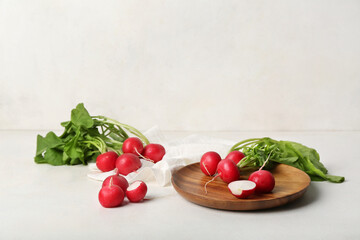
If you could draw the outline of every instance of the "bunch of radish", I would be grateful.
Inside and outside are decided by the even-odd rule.
[[[147,192],[147,185],[142,181],[136,181],[129,185],[124,176],[128,175],[129,173],[137,171],[142,165],[140,158],[155,163],[156,163],[162,160],[166,152],[164,147],[159,144],[151,143],[144,146],[142,141],[136,137],[130,137],[123,142],[122,149],[123,154],[119,155],[116,152],[110,151],[99,155],[96,160],[96,165],[99,170],[106,172],[116,169],[116,174],[108,177],[104,181],[98,196],[100,204],[104,207],[108,208],[120,206],[124,200],[125,196],[129,199],[130,202],[139,202],[143,200]]]
[[[245,156],[242,152],[238,151],[233,151],[228,154],[225,159],[222,160],[220,155],[215,152],[211,151],[206,153],[201,157],[200,164],[200,168],[203,173],[208,176],[214,176],[211,180],[206,183],[204,187],[207,194],[206,186],[218,177],[219,177],[226,183],[228,183],[228,188],[233,195],[238,198],[246,198],[253,194],[254,192],[259,193],[268,193],[272,191],[275,185],[275,180],[272,174],[268,171],[262,169],[266,162],[264,164],[259,170],[254,172],[249,176],[248,180],[239,180],[240,176],[240,172],[237,165]]]
[[[110,171],[117,168],[121,175],[126,175],[137,170],[142,166],[140,158],[156,163],[162,159],[165,154],[165,149],[162,145],[153,143],[148,144],[144,147],[142,142],[139,138],[135,137],[130,137],[123,142],[122,149],[123,154],[119,155],[112,151],[100,154],[96,160],[96,165],[98,169],[104,172]]]
[[[120,176],[118,170],[117,173],[114,175],[107,177],[103,182],[101,190],[99,191],[98,198],[101,205],[106,208],[109,208],[121,206],[124,200],[125,196],[127,197],[130,202],[138,202],[142,201],[145,197],[147,192],[147,186],[145,182],[141,181],[136,181],[129,185],[128,181],[121,175]]]

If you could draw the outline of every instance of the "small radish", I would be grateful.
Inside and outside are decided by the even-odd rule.
[[[239,151],[233,151],[231,152],[227,155],[225,159],[227,159],[231,160],[236,164],[245,157],[244,153],[243,153]]]
[[[141,162],[138,156],[134,154],[130,153],[124,153],[117,158],[116,163],[116,167],[120,173],[118,174],[127,175],[130,173],[135,171],[141,167]]]
[[[240,173],[238,168],[233,161],[226,159],[219,161],[217,172],[218,172],[218,174],[223,181],[227,183],[238,180],[240,176]]]
[[[218,174],[205,184],[204,189],[205,187],[205,191],[207,194],[207,190],[206,188],[207,184],[208,184],[214,180],[218,177],[220,177],[224,182],[229,183],[238,180],[240,176],[240,172],[238,168],[233,161],[232,161],[228,159],[224,159],[219,162],[217,169]]]
[[[143,200],[147,192],[147,185],[142,181],[135,181],[129,186],[126,192],[126,195],[130,202],[139,202]]]
[[[210,152],[206,152],[201,158],[200,163],[200,168],[202,172],[206,175],[211,176],[215,174],[217,169],[218,164],[221,160],[221,158],[219,154],[215,152],[211,151]]]
[[[162,159],[166,152],[164,147],[162,145],[158,144],[151,143],[145,146],[142,154],[145,159],[148,159],[154,162],[155,163],[161,160],[163,160]]]
[[[228,187],[230,191],[235,197],[240,198],[246,198],[255,192],[256,185],[254,182],[247,180],[236,180],[238,181],[234,181],[228,184]]]
[[[103,153],[98,156],[96,160],[96,164],[97,168],[104,172],[107,172],[112,170],[115,168],[115,164],[117,157],[118,159],[118,154],[112,151],[104,153]]]
[[[122,176],[120,176],[117,169],[117,173],[106,178],[103,182],[102,186],[108,186],[110,181],[112,180],[114,185],[116,185],[120,187],[125,192],[127,189],[129,185],[127,179]]]
[[[256,184],[255,192],[258,193],[268,193],[272,191],[275,185],[275,180],[273,176],[270,172],[266,170],[262,170],[270,158],[272,151],[271,151],[268,157],[259,170],[254,172],[249,176],[248,180],[255,182]]]
[[[253,181],[255,184],[256,182],[256,189],[255,189],[257,193],[268,193],[272,191],[275,185],[275,180],[273,176],[269,171],[265,170],[259,170],[254,172],[249,176],[248,180]]]
[[[111,177],[109,184],[109,185],[102,187],[100,191],[99,190],[98,198],[100,203],[103,207],[108,208],[116,207],[121,205],[124,199],[125,195],[123,190],[118,186],[113,184],[112,179]]]
[[[142,153],[143,149],[143,144],[141,140],[139,138],[135,137],[131,137],[127,139],[123,142],[122,149],[123,153],[132,153],[136,155],[140,155]]]

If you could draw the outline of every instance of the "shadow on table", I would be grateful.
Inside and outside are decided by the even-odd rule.
[[[298,199],[294,200],[294,201],[281,206],[269,209],[265,209],[261,210],[253,211],[253,213],[257,213],[274,212],[287,211],[297,209],[311,204],[318,200],[320,196],[320,191],[319,193],[318,185],[314,184],[310,184],[310,185],[304,195]]]

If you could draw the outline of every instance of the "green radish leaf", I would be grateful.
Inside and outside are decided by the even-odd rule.
[[[56,166],[63,165],[63,155],[62,151],[52,148],[47,150],[44,155],[44,161],[45,161],[50,164]]]
[[[40,164],[41,163],[47,163],[47,162],[41,154],[36,156],[35,155],[34,161],[35,159],[35,162]]]
[[[45,151],[50,148],[54,148],[59,146],[63,144],[63,142],[59,137],[58,138],[54,132],[49,132],[45,137],[45,138],[40,135],[37,135],[37,146],[36,155],[42,154]]]
[[[93,126],[94,122],[94,121],[91,117],[88,112],[85,108],[83,103],[81,103],[77,105],[76,108],[71,111],[71,122],[75,125],[81,127],[81,126],[85,128],[90,128]]]
[[[331,182],[338,183],[344,182],[345,178],[341,176],[337,176],[326,174],[326,179]]]

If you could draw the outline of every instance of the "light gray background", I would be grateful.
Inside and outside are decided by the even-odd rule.
[[[84,102],[92,115],[103,114],[146,130],[157,123],[163,130],[301,130],[360,130],[360,26],[360,1],[354,1],[187,1],[121,1],[117,0],[97,1],[0,0],[0,129],[60,129],[59,123],[69,118],[70,110],[79,102]]]

